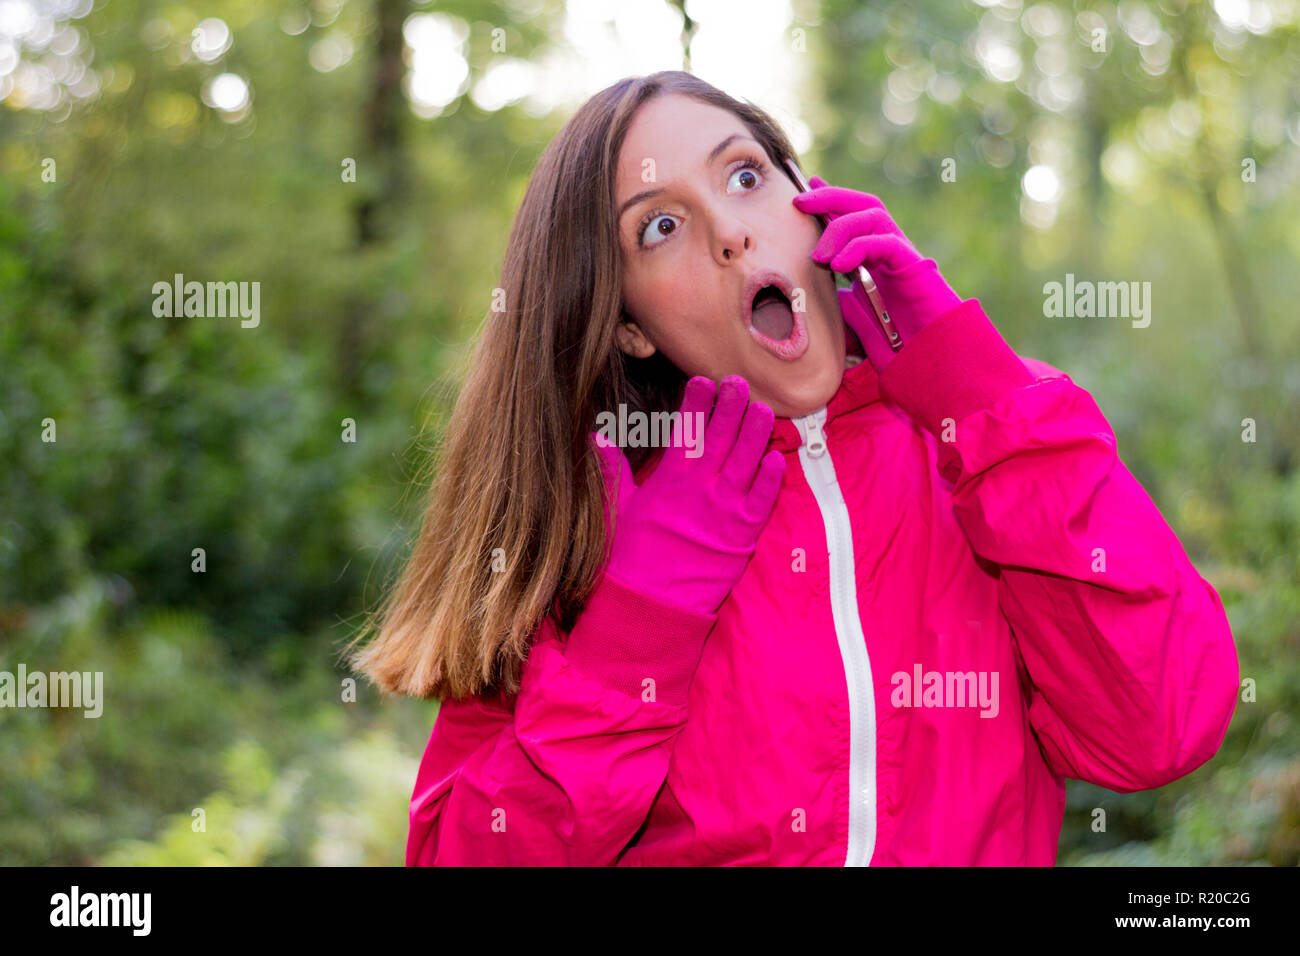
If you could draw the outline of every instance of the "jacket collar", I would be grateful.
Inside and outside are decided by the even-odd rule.
[[[826,424],[839,416],[882,398],[878,374],[868,360],[862,358],[857,364],[846,367],[839,386],[826,405]],[[802,444],[802,439],[793,419],[777,417],[768,447],[783,452],[797,450]],[[849,351],[852,337],[846,333],[846,364],[860,358]],[[809,414],[816,414],[819,409]]]

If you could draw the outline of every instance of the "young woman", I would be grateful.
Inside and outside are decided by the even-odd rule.
[[[442,700],[411,800],[407,864],[1053,864],[1070,776],[1122,792],[1161,786],[1199,767],[1218,750],[1234,708],[1239,671],[1223,605],[1117,454],[1115,435],[1089,394],[1058,369],[1014,354],[974,299],[960,299],[905,237],[876,197],[814,180],[804,195],[782,167],[794,151],[771,117],[685,73],[671,71],[619,82],[588,100],[544,152],[518,212],[502,271],[503,307],[489,314],[445,437],[423,532],[372,641],[355,660],[384,689]],[[893,350],[857,284],[837,291],[833,273],[868,266],[904,344]],[[680,411],[667,446],[641,447],[612,418]]]

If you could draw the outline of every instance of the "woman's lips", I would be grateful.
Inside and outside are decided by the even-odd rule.
[[[742,319],[755,341],[776,357],[786,361],[795,361],[807,351],[809,343],[808,327],[805,314],[792,308],[796,298],[796,291],[791,279],[778,270],[765,268],[758,270],[746,277],[741,289],[740,308]],[[760,290],[769,284],[781,292],[790,308],[792,322],[788,336],[780,339],[773,338],[756,327],[753,322],[753,301]],[[774,324],[767,327],[770,331],[778,327]]]
[[[787,361],[794,361],[801,357],[807,350],[809,343],[808,331],[804,313],[791,310],[793,322],[789,336],[781,341],[771,338],[760,331],[751,323],[749,327],[750,334],[759,344],[778,358]]]

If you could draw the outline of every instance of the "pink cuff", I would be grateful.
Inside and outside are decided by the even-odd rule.
[[[656,702],[683,706],[706,639],[716,621],[716,615],[681,608],[647,596],[605,573],[569,635],[564,656],[574,668],[612,689],[634,697],[642,697],[647,687],[645,680],[653,680]]]
[[[956,422],[976,411],[990,407],[996,399],[1010,390],[1034,383],[1035,378],[986,316],[977,298],[965,300],[928,323],[906,343],[880,374],[882,392],[936,437],[941,437],[945,418]]]

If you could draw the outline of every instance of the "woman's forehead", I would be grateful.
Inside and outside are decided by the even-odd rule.
[[[683,96],[673,96],[647,101],[635,116],[622,145],[617,165],[616,185],[619,201],[650,184],[665,184],[675,179],[704,173],[733,145],[741,142],[754,143],[752,134],[736,115],[727,110]]]

